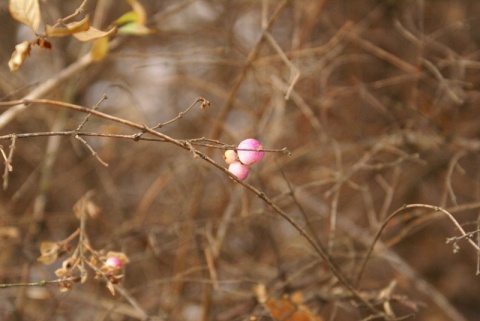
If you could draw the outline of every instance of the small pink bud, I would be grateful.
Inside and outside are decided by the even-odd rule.
[[[265,152],[263,151],[263,147],[258,140],[251,138],[242,141],[238,146],[237,154],[239,159],[243,164],[248,165],[254,164],[260,161],[264,156]]]
[[[228,169],[232,174],[233,174],[240,180],[244,180],[248,177],[249,171],[249,167],[239,162],[235,162],[231,164],[230,165]]]
[[[224,159],[227,164],[231,164],[237,161],[238,161],[238,156],[235,150],[226,150],[224,154]]]
[[[119,258],[115,257],[111,256],[113,257],[108,257],[105,263],[106,268],[107,267],[111,267],[117,269],[123,268],[122,267],[122,262]]]

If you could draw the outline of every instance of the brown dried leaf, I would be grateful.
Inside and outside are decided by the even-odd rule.
[[[113,283],[109,282],[107,282],[107,285],[106,285],[108,289],[112,295],[115,295],[115,289]]]
[[[35,32],[36,32],[40,23],[41,19],[39,4],[38,0],[9,0],[9,11],[13,18],[22,23],[28,26]]]
[[[94,191],[90,189],[85,195],[80,198],[74,206],[73,208],[75,216],[79,219],[81,219],[83,215],[87,215],[92,218],[96,218],[100,215],[101,211],[101,207],[96,204],[92,199],[94,195]]]
[[[69,281],[66,280],[59,283],[58,284],[61,292],[65,292],[70,291],[73,287],[73,283],[70,281]]]
[[[275,320],[294,321],[324,321],[321,317],[316,315],[309,309],[305,305],[301,304],[302,297],[300,293],[298,293],[293,296],[285,296],[278,300],[274,299],[269,299],[265,302],[265,306],[269,311],[271,315]]]
[[[45,25],[45,35],[52,37],[61,37],[75,34],[76,33],[83,32],[87,31],[90,27],[89,17],[87,14],[84,19],[67,24],[61,27],[57,26]]]
[[[83,42],[85,42],[95,40],[101,38],[110,36],[116,33],[118,28],[114,27],[107,31],[102,31],[97,29],[93,27],[91,27],[86,31],[75,33],[73,35],[74,37]]]
[[[69,271],[67,269],[63,268],[58,268],[60,269],[55,270],[55,274],[56,276],[61,278],[62,277],[68,276],[69,275]]]
[[[15,46],[15,50],[12,54],[11,58],[8,63],[10,70],[10,71],[15,72],[19,70],[27,56],[29,55],[31,47],[31,43],[27,41],[25,41]]]
[[[17,227],[9,226],[3,226],[5,227],[0,227],[0,239],[1,241],[8,240],[18,240],[20,236],[20,233],[18,228]]]
[[[41,255],[37,260],[47,265],[49,265],[53,263],[58,259],[60,251],[61,251],[60,245],[58,243],[50,242],[42,242],[40,248]]]

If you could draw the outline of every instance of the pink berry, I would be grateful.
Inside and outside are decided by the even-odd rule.
[[[235,150],[226,150],[224,154],[224,159],[227,164],[231,164],[237,161],[238,161],[238,156]]]
[[[244,140],[239,144],[237,148],[238,157],[241,162],[246,165],[250,165],[259,162],[264,156],[265,152],[263,151],[263,147],[260,142],[253,138],[249,138]]]
[[[230,163],[228,170],[233,174],[240,180],[244,180],[248,177],[249,171],[249,167],[239,162],[235,162],[231,164]]]
[[[108,257],[105,263],[105,266],[114,268],[116,269],[120,269],[122,266],[122,262],[119,258],[115,257]]]

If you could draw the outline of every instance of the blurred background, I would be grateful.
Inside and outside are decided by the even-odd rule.
[[[357,288],[362,297],[391,319],[418,320],[479,320],[479,253],[470,242],[478,244],[480,196],[480,78],[480,3],[476,1],[390,0],[381,1],[325,0],[272,1],[264,0],[171,0],[157,1],[141,0],[152,33],[145,35],[118,35],[111,37],[112,49],[102,61],[86,64],[41,97],[91,108],[107,94],[98,111],[151,127],[174,118],[201,96],[212,103],[208,109],[194,108],[182,118],[158,130],[176,139],[210,138],[220,143],[196,147],[223,166],[223,144],[233,146],[249,136],[260,140],[266,149],[287,149],[292,153],[269,152],[260,164],[253,165],[247,182],[266,194],[326,250],[346,278],[354,284],[373,238],[387,218],[405,204],[426,204],[445,208],[468,234],[468,240],[447,216],[423,206],[405,210],[388,221]],[[2,284],[56,279],[54,271],[62,265],[62,259],[49,266],[38,263],[40,242],[64,240],[80,226],[71,208],[91,189],[94,202],[101,210],[98,216],[88,219],[85,229],[92,248],[125,252],[131,262],[126,266],[122,292],[112,296],[102,281],[95,280],[91,271],[85,284],[74,284],[72,291],[60,292],[57,286],[8,288],[0,290],[0,320],[373,320],[375,315],[349,293],[301,234],[258,197],[208,163],[181,148],[165,142],[99,137],[82,137],[108,166],[104,167],[85,145],[72,137],[55,135],[16,139],[7,189],[0,192],[0,280]],[[31,30],[11,18],[6,0],[0,1],[0,93],[2,103],[22,98],[88,54],[90,45],[69,37],[50,39],[52,50],[34,47],[18,73],[9,72],[8,62],[16,44],[35,37]],[[12,134],[71,131],[79,127],[86,114],[48,106],[31,105],[1,128],[1,147],[8,156]],[[79,17],[89,14],[95,27],[106,31],[113,21],[132,8],[126,0],[90,0]],[[74,12],[83,1],[40,0],[43,23],[52,24]],[[82,129],[89,133],[133,135],[139,131],[92,115]],[[259,286],[266,288],[267,304],[258,301]]]

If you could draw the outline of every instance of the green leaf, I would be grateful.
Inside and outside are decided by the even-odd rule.
[[[144,25],[135,22],[131,22],[121,26],[118,30],[119,34],[136,35],[140,36],[144,35],[148,35],[154,32],[154,30],[150,29]]]
[[[137,12],[133,11],[129,11],[124,14],[112,23],[118,26],[119,26],[132,22],[138,22],[138,17],[139,19]]]

